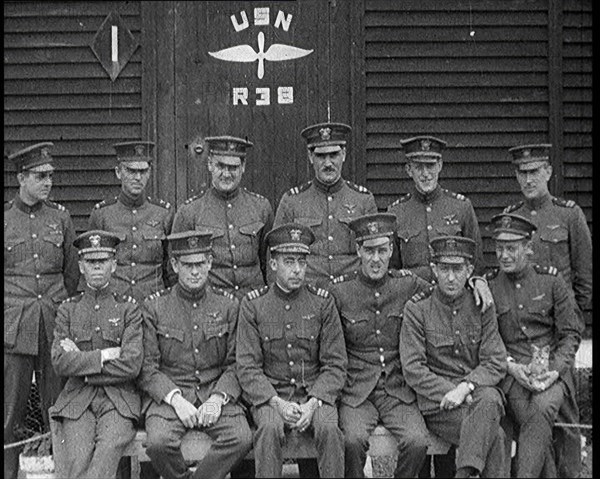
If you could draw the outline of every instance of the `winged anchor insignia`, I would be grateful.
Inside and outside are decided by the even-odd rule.
[[[259,51],[257,52],[249,45],[240,45],[231,47],[215,52],[208,52],[208,54],[215,58],[226,61],[235,62],[253,62],[258,60],[258,70],[257,75],[260,80],[264,75],[264,60],[273,61],[280,61],[291,60],[303,57],[313,52],[313,50],[308,50],[284,44],[272,44],[265,53],[264,48],[264,32],[258,32],[258,43]]]

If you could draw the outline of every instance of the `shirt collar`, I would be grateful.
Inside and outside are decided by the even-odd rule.
[[[200,300],[205,297],[208,281],[203,288],[196,292],[192,292],[186,289],[179,283],[176,284],[175,287],[176,294],[183,299],[187,301],[196,301]]]
[[[121,203],[125,206],[129,208],[138,208],[144,204],[147,198],[142,194],[138,197],[135,198],[129,195],[122,190],[121,191],[118,198]]]
[[[336,192],[340,191],[344,184],[343,178],[341,177],[334,183],[330,185],[327,185],[319,181],[317,177],[315,177],[313,183],[318,190],[326,194],[336,193]]]
[[[440,196],[442,190],[439,184],[436,187],[432,192],[428,193],[423,193],[419,191],[413,183],[412,188],[413,196],[417,198],[421,203],[431,203]]]

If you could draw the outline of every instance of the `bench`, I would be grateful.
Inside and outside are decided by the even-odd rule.
[[[283,448],[283,459],[291,459],[314,458],[317,454],[314,442],[308,433],[300,433],[296,431],[289,431],[286,435],[286,441]],[[195,430],[187,432],[183,439],[181,448],[184,458],[188,461],[197,461],[203,458],[212,444],[212,439],[203,432]],[[377,426],[369,439],[369,456],[397,456],[397,443],[391,433],[382,426]],[[123,456],[136,458],[141,462],[150,460],[146,454],[146,431],[140,430],[124,452]],[[436,436],[431,435],[431,444],[428,449],[428,454],[435,455],[448,453],[450,444]],[[253,459],[253,451],[250,451],[246,459]]]

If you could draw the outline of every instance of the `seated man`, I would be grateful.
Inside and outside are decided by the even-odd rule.
[[[85,280],[84,291],[78,296],[65,300],[58,309],[52,347],[52,363],[58,375],[69,378],[53,407],[48,411],[57,425],[57,439],[62,447],[54,447],[58,477],[79,478],[115,478],[119,461],[123,451],[135,435],[135,424],[140,414],[140,398],[134,384],[142,364],[142,319],[140,311],[132,298],[113,293],[109,284],[116,267],[115,253],[119,238],[109,232],[93,230],[79,236],[73,243],[79,250],[79,268]]]
[[[417,406],[414,391],[408,387],[403,377],[399,353],[399,334],[405,303],[415,294],[429,290],[431,285],[408,270],[390,271],[388,267],[394,245],[393,236],[396,226],[396,217],[391,214],[379,213],[359,217],[348,224],[355,234],[360,267],[357,272],[335,278],[329,289],[334,296],[342,321],[348,357],[348,376],[342,394],[340,410],[340,425],[345,437],[345,478],[364,477],[364,469],[369,443],[369,437],[379,422],[391,432],[398,442],[398,459],[394,477],[416,477],[425,459],[429,439],[424,420]]]
[[[503,394],[496,386],[506,374],[506,350],[499,334],[494,307],[482,313],[465,287],[468,278],[473,272],[472,262],[475,252],[475,242],[466,237],[442,236],[432,240],[432,269],[438,283],[429,296],[422,293],[408,301],[404,309],[404,319],[400,333],[400,352],[402,367],[406,381],[416,391],[418,404],[430,431],[458,447],[456,462],[456,477],[507,477],[506,462],[504,451],[504,433],[499,423],[504,414]]]
[[[310,244],[315,238],[310,228],[299,224],[289,223],[273,229],[267,235],[266,239],[271,252],[270,267],[275,274],[275,283],[249,293],[243,298],[240,309],[237,349],[238,376],[245,396],[252,407],[251,412],[257,428],[254,438],[254,446],[257,477],[281,477],[283,464],[282,449],[286,428],[302,432],[311,429],[315,439],[320,477],[342,477],[344,473],[344,450],[343,435],[338,426],[338,412],[335,404],[343,387],[346,376],[347,359],[341,323],[332,296],[326,291],[304,283]]]
[[[503,213],[492,218],[499,270],[488,275],[493,296],[497,306],[499,331],[508,351],[508,374],[502,384],[507,400],[507,411],[509,418],[519,427],[516,477],[540,477],[545,459],[552,456],[552,428],[560,408],[567,397],[575,398],[574,361],[584,327],[566,283],[554,267],[541,267],[531,264],[532,236],[536,226],[524,217],[514,214]]]
[[[144,359],[139,385],[146,394],[143,404],[147,435],[147,452],[156,471],[165,479],[194,478],[224,478],[252,447],[252,436],[242,408],[237,402],[241,391],[235,372],[235,342],[238,302],[232,295],[208,285],[208,275],[212,264],[211,245],[211,233],[206,231],[187,231],[173,234],[167,237],[171,248],[171,264],[178,278],[177,284],[171,288],[154,294],[147,298],[144,305]],[[215,440],[193,474],[186,465],[181,452],[182,435],[194,428],[200,428]]]

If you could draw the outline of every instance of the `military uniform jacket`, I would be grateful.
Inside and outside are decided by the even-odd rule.
[[[521,202],[508,207],[503,211],[521,215],[533,222],[538,228],[533,237],[533,245],[534,255],[531,261],[542,266],[553,266],[557,268],[574,292],[576,301],[581,309],[592,309],[592,245],[590,232],[581,208],[572,201],[567,201],[548,195],[539,200]]]
[[[475,272],[480,273],[483,267],[482,242],[477,219],[472,205],[469,199],[460,194],[451,192],[438,186],[433,192],[426,194],[420,192],[412,185],[412,192],[394,202],[387,208],[388,212],[397,216],[397,230],[395,236],[396,245],[390,266],[396,268],[404,268],[409,269],[428,281],[435,280],[430,265],[429,243],[433,238],[443,235],[451,235],[468,237],[476,242]]]
[[[151,295],[144,303],[144,362],[138,385],[146,394],[143,409],[147,415],[155,414],[170,419],[178,419],[174,409],[163,400],[173,389],[180,389],[184,398],[193,404],[206,401],[214,391],[227,393],[235,402],[240,394],[240,387],[235,374],[235,336],[239,302],[231,294],[208,286],[198,294],[192,294],[177,284],[170,289]]]
[[[415,401],[415,395],[405,382],[402,372],[399,353],[399,337],[405,303],[414,295],[431,287],[428,283],[407,270],[390,271],[381,279],[375,281],[366,277],[361,270],[350,275],[336,278],[329,289],[335,298],[343,327],[348,359],[348,373],[341,400],[352,407],[356,407],[363,403],[378,383],[380,376],[384,375],[384,383],[386,392],[407,404]]]
[[[359,265],[359,260],[356,254],[354,235],[348,225],[354,218],[371,213],[376,213],[377,209],[373,195],[365,188],[341,179],[336,184],[327,187],[316,180],[307,183],[302,186],[293,188],[284,194],[277,209],[274,227],[287,223],[295,222],[311,227],[316,239],[310,248],[311,254],[307,257],[308,265],[306,275],[307,282],[314,283],[320,279],[324,283],[332,280],[337,276],[355,271]]]
[[[539,347],[551,345],[549,369],[556,370],[572,391],[575,392],[572,374],[575,356],[580,344],[583,327],[581,317],[577,314],[573,299],[564,280],[553,267],[549,268],[529,265],[523,272],[509,275],[503,272],[491,273],[487,276],[497,310],[499,330],[509,355],[521,364],[528,364],[532,357],[532,343]],[[507,376],[507,388],[512,384],[513,376]]]
[[[494,306],[482,313],[469,292],[465,289],[459,298],[451,300],[442,294],[437,286],[428,298],[422,294],[407,303],[404,310],[404,320],[400,334],[400,355],[405,378],[407,382],[416,392],[418,405],[422,412],[426,413],[439,411],[439,406],[443,396],[463,381],[469,381],[478,386],[496,386],[505,375],[507,369],[506,350],[499,333]]]
[[[139,302],[152,293],[163,289],[173,281],[173,273],[168,263],[166,236],[170,234],[174,213],[169,203],[147,197],[142,197],[134,201],[122,192],[119,196],[111,200],[101,202],[94,207],[89,220],[89,230],[98,229],[112,232],[120,237],[121,242],[117,247],[117,269],[111,281],[117,292],[131,296]]]
[[[208,229],[213,232],[213,263],[209,276],[211,284],[240,297],[251,290],[264,286],[266,270],[266,246],[263,238],[273,225],[273,210],[268,200],[262,196],[242,188],[231,194],[223,194],[212,187],[202,194],[188,200],[179,210],[174,221],[173,232]]]
[[[275,282],[273,285],[247,294],[241,301],[237,342],[237,354],[238,376],[246,399],[254,406],[262,405],[275,395],[289,401],[297,387],[303,387],[309,395],[332,405],[340,395],[346,378],[347,358],[341,324],[332,296],[326,291],[306,284],[298,290],[286,294]]]
[[[48,201],[40,202],[33,206],[25,205],[17,194],[14,200],[5,204],[4,223],[4,352],[10,354],[38,355],[40,320],[47,336],[48,344],[52,343],[56,311],[63,300],[75,293],[79,279],[79,269],[77,259],[77,251],[73,245],[75,231],[69,212],[61,205]]]
[[[57,374],[69,378],[50,413],[52,417],[79,418],[92,402],[98,388],[104,388],[106,394],[120,414],[124,417],[136,420],[140,414],[140,395],[134,382],[141,369],[143,353],[142,346],[142,315],[133,298],[115,293],[109,286],[100,290],[93,290],[86,285],[83,293],[67,300],[59,307],[52,346],[52,363]],[[120,358],[101,363],[101,348],[121,347]],[[60,341],[66,338],[72,339],[80,350],[67,352],[61,347]]]

